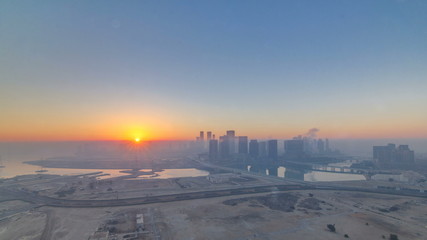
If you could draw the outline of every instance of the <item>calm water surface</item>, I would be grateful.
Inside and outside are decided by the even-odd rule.
[[[109,175],[97,177],[99,179],[103,179],[130,175],[131,174],[120,172],[128,169],[87,169],[65,168],[42,168],[38,166],[24,163],[24,162],[38,160],[46,158],[73,156],[84,146],[89,144],[86,142],[30,142],[26,143],[0,143],[0,154],[1,158],[0,165],[4,165],[4,168],[0,168],[0,178],[10,178],[21,175],[36,174],[74,175],[87,174],[97,172],[101,172]],[[139,176],[139,179],[145,178],[152,179],[161,179],[183,177],[190,177],[205,176],[209,175],[209,172],[192,168],[187,169],[165,169],[150,175],[143,175]],[[92,142],[88,145],[102,145],[103,143]],[[152,169],[142,169],[143,172],[152,172]],[[40,170],[47,170],[46,172],[36,173]]]

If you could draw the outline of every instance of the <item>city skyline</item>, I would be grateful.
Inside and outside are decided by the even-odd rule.
[[[317,2],[304,1],[269,1],[267,5],[256,1],[189,1],[187,5],[177,1],[147,1],[130,3],[113,1],[69,2],[47,1],[43,4],[6,1],[0,2],[0,84],[0,141],[63,141],[86,140],[194,140],[194,134],[201,129],[222,134],[224,129],[231,129],[255,139],[290,139],[312,128],[320,129],[322,138],[338,139],[427,138],[427,67],[427,3],[423,1],[335,1]]]

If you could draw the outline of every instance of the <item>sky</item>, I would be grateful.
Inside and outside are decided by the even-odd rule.
[[[374,1],[326,0],[208,1],[204,0],[180,1],[12,1],[3,0],[0,4],[0,141],[67,140],[118,140],[139,137],[146,140],[194,139],[200,130],[212,131],[218,136],[230,129],[236,130],[237,135],[246,135],[252,138],[290,138],[314,127],[320,129],[319,136],[333,138],[427,138],[427,1],[380,0]]]

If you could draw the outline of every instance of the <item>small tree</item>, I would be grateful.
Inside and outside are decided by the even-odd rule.
[[[335,225],[336,224],[327,224],[327,228],[332,232],[336,232]]]
[[[349,235],[347,234],[344,235],[345,238],[349,238]]]

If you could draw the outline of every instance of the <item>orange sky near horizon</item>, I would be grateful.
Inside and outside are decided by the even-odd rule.
[[[427,138],[427,29],[427,5],[416,1],[383,1],[377,2],[339,1],[322,6],[322,11],[318,10],[316,1],[274,1],[267,4],[247,4],[245,0],[232,3],[217,1],[197,1],[187,4],[177,2],[137,1],[132,4],[122,1],[82,1],[73,5],[59,0],[52,4],[15,3],[18,1],[0,1],[0,137],[0,141],[67,141],[90,140],[132,140],[137,137],[143,140],[194,140],[200,131],[212,131],[218,138],[231,128],[236,134],[254,139],[288,139],[305,133],[312,128],[319,128],[318,137],[326,138]]]
[[[338,126],[298,126],[292,125],[280,127],[272,126],[261,127],[257,126],[251,127],[246,125],[225,128],[221,128],[216,126],[211,125],[206,127],[202,126],[176,125],[169,123],[160,123],[143,124],[129,123],[113,125],[114,124],[102,124],[63,126],[60,124],[25,128],[21,126],[14,127],[11,123],[10,128],[6,128],[4,124],[0,124],[1,128],[0,135],[0,141],[75,141],[108,140],[132,140],[139,137],[142,141],[173,140],[194,140],[200,131],[211,131],[218,137],[225,134],[226,130],[236,130],[236,135],[247,136],[252,139],[288,139],[298,135],[303,135],[312,127],[316,127],[320,130],[317,134],[319,138],[356,139],[365,139],[370,138],[374,139],[387,138],[427,138],[427,127],[424,125],[410,125],[397,128],[392,125],[385,124],[380,126],[355,125],[350,127]]]
[[[311,128],[319,128],[318,136],[324,138],[427,138],[427,113],[403,106],[387,111],[379,110],[356,105],[352,109],[348,107],[332,111],[323,110],[317,112],[284,110],[279,112],[269,111],[254,113],[245,109],[210,108],[172,103],[159,106],[146,104],[141,107],[134,103],[128,101],[106,102],[91,102],[81,105],[77,102],[67,106],[53,102],[36,103],[41,99],[35,99],[33,108],[27,108],[28,102],[16,101],[3,111],[3,118],[0,122],[0,141],[67,141],[90,140],[133,140],[136,136],[143,140],[194,140],[200,131],[211,131],[218,137],[225,134],[226,130],[232,129],[236,131],[236,135],[242,135],[254,139],[266,139],[270,138],[285,139],[304,134]]]

